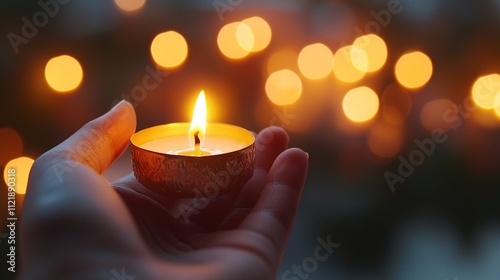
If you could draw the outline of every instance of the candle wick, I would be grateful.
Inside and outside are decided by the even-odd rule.
[[[194,134],[195,141],[195,145],[200,145],[200,140],[198,134],[199,136],[199,131],[196,131]]]
[[[199,131],[196,131],[194,134],[195,141],[195,145],[194,149],[195,153],[200,153],[200,140],[198,134],[199,136]]]

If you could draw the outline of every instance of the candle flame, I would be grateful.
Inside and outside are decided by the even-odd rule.
[[[203,90],[199,94],[196,103],[191,124],[190,126],[188,139],[191,146],[192,147],[199,150],[199,147],[202,146],[205,138],[206,122],[206,103],[205,94]]]

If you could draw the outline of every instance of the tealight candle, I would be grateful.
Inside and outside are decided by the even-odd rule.
[[[233,187],[240,187],[252,176],[255,156],[255,139],[252,133],[240,127],[228,124],[206,122],[206,104],[203,90],[197,100],[192,122],[174,123],[147,128],[136,133],[131,137],[131,153],[134,176],[145,186],[159,193],[183,196],[192,196],[198,193],[217,193],[225,191]]]

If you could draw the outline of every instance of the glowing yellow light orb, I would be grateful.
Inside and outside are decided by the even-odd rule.
[[[268,97],[274,104],[279,105],[289,105],[294,103],[298,100],[302,93],[302,83],[300,77],[294,72],[288,69],[284,69],[275,72],[270,75],[267,80],[265,86],[265,90]]]
[[[126,12],[133,12],[141,9],[144,5],[146,1],[147,0],[114,0],[115,5],[120,9]]]
[[[324,78],[328,76],[332,71],[334,63],[334,58],[333,54],[329,48],[323,44],[319,43],[315,43],[307,46],[302,49],[298,56],[298,66],[301,73],[307,78],[315,80]]]
[[[333,71],[336,77],[340,80],[347,83],[351,83],[356,82],[360,80],[365,76],[366,72],[358,69],[354,66],[351,54],[351,50],[352,46],[347,46],[342,48],[341,48],[335,53]],[[357,59],[361,60],[362,55],[363,51],[358,51],[358,57]]]
[[[500,91],[498,92],[497,92],[494,103],[494,110],[498,118],[499,117],[500,119]]]
[[[188,53],[188,47],[187,43],[185,39],[182,35],[177,32],[173,31],[168,31],[158,34],[152,41],[150,50],[153,58],[156,63],[161,66],[167,68],[174,68],[179,66],[186,60]]]
[[[343,110],[348,119],[354,122],[363,122],[367,121],[371,119],[377,114],[379,107],[379,99],[377,95],[371,88],[364,86],[350,90],[344,97],[342,104]]]
[[[412,52],[402,55],[396,63],[395,70],[395,75],[398,82],[403,86],[410,89],[414,89],[419,88],[425,85],[430,79],[432,75],[433,71],[433,67],[431,59],[425,54],[419,51]]]
[[[45,77],[48,84],[51,88],[61,93],[65,93],[73,90],[79,86],[83,78],[83,70],[78,60],[68,55],[63,55],[52,58],[48,61],[45,68]]]
[[[495,101],[500,91],[500,74],[491,74],[483,76],[478,78],[473,85],[472,90],[472,97],[475,103],[480,107],[486,109],[491,109],[495,108],[496,111],[496,106]]]
[[[365,50],[359,47],[353,45],[350,49],[350,53],[352,65],[358,70],[364,73],[368,72],[369,64],[369,59],[367,54]]]
[[[236,33],[236,38],[239,45],[242,49],[248,52],[250,52],[253,50],[255,38],[254,39],[254,34],[251,28],[246,24],[242,22],[241,22],[237,24]]]
[[[4,180],[7,186],[8,187],[12,187],[16,193],[21,194],[25,194],[27,187],[29,173],[32,166],[34,162],[34,160],[28,157],[19,157],[8,162],[4,169]]]
[[[272,31],[269,25],[265,20],[260,17],[255,16],[245,19],[241,23],[246,25],[251,29],[252,33],[253,41],[252,48],[247,50],[253,52],[257,52],[262,50],[266,48],[269,44],[271,40],[272,36]]]
[[[246,57],[250,52],[250,50],[253,46],[253,34],[251,39],[247,38],[245,43],[245,32],[249,37],[248,33],[249,27],[245,24],[241,24],[241,22],[234,22],[225,25],[221,28],[218,34],[217,38],[217,42],[219,49],[224,56],[231,59],[240,59]],[[242,46],[242,40],[244,45],[248,44],[248,42],[252,42],[252,46],[248,47],[248,49],[244,49]]]
[[[380,37],[374,34],[369,34],[358,37],[354,42],[351,50],[351,54],[354,66],[359,70],[369,72],[373,72],[377,71],[384,66],[387,60],[388,53],[387,46],[384,40]],[[361,54],[357,54],[361,50],[364,52]],[[354,58],[359,56],[359,58],[357,59]]]

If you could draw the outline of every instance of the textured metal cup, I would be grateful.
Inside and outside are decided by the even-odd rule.
[[[131,137],[131,160],[134,174],[138,181],[153,191],[164,194],[186,197],[191,197],[202,194],[208,197],[236,188],[243,186],[253,175],[255,155],[255,139],[252,133],[236,126],[217,123],[209,124],[207,128],[214,127],[226,132],[228,137],[236,130],[240,133],[247,133],[251,143],[241,149],[221,154],[198,157],[155,152],[139,147],[147,138],[146,134],[148,129],[138,132]],[[190,125],[187,123],[176,123],[167,125],[150,128],[158,130],[163,129],[168,130],[170,125]],[[135,136],[142,133],[140,137]],[[151,137],[155,137],[154,132]]]

